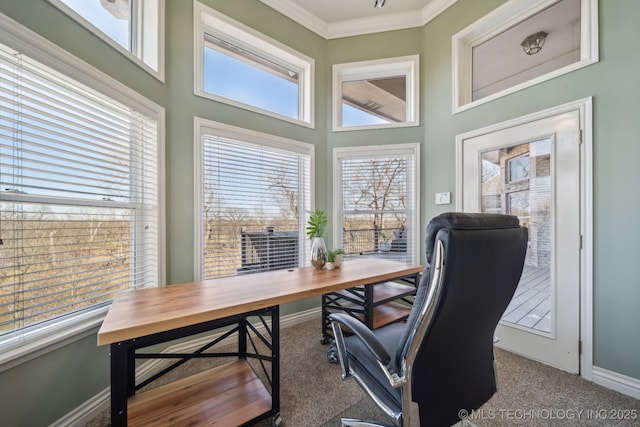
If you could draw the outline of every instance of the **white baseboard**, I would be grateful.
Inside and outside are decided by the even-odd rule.
[[[106,388],[99,393],[88,400],[84,403],[50,425],[50,427],[83,426],[103,411],[109,407],[110,393],[110,389]]]
[[[109,386],[78,407],[50,425],[50,427],[72,427],[81,426],[85,424],[95,417],[109,406],[110,394],[110,388]],[[195,350],[210,342],[222,334],[222,331],[208,336],[187,341],[167,347],[162,353],[187,353]],[[280,322],[281,329],[315,319],[320,319],[321,315],[321,308],[314,308],[281,317]],[[150,377],[173,362],[167,359],[157,359],[144,362],[136,371],[136,382],[138,383]],[[221,341],[219,345],[230,344],[238,341],[232,336]],[[264,332],[264,326],[256,327],[260,332]]]
[[[637,399],[640,399],[640,380],[635,378],[594,366],[592,372],[593,382],[602,386],[619,392]]]

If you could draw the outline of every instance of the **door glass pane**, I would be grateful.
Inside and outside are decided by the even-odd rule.
[[[506,213],[518,216],[521,223],[529,230],[529,240],[524,270],[518,287],[510,304],[504,314],[502,320],[523,327],[547,333],[551,331],[552,318],[551,267],[552,254],[551,167],[551,140],[547,138],[539,141],[511,146],[495,150],[488,151],[481,153],[481,212],[498,213]]]

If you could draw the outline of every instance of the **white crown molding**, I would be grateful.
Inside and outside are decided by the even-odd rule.
[[[319,35],[325,38],[328,32],[328,23],[300,6],[293,0],[259,0],[263,3],[286,16]]]
[[[332,39],[402,29],[418,27],[424,25],[433,19],[449,7],[457,2],[457,0],[433,0],[418,13],[412,12],[404,12],[366,18],[329,22],[319,18],[300,6],[293,0],[259,0],[264,4],[279,12],[326,39]]]
[[[409,11],[373,17],[332,22],[328,23],[328,33],[322,36],[327,39],[332,39],[389,31],[418,27],[423,25],[421,14]]]
[[[422,25],[426,24],[450,7],[455,4],[459,0],[433,0],[425,6],[422,10]]]

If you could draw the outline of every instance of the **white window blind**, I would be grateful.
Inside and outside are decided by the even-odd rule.
[[[416,257],[415,249],[417,232],[416,195],[417,172],[415,164],[415,153],[411,150],[383,148],[371,148],[370,150],[340,151],[337,156],[338,188],[338,229],[338,242],[348,255],[374,256],[413,263]]]
[[[49,325],[59,319],[68,321],[71,317],[108,304],[117,291],[158,285],[158,118],[152,118],[106,96],[8,47],[0,45],[0,342],[6,342],[40,325]]]
[[[201,273],[203,279],[295,267],[306,264],[308,242],[304,233],[305,216],[310,204],[310,154],[304,149],[275,147],[267,144],[250,142],[204,133],[201,139],[200,211],[201,215],[202,245]]]

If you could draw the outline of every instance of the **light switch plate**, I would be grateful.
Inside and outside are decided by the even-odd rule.
[[[450,201],[451,192],[441,192],[435,194],[435,201],[436,205],[441,205],[448,204],[452,203]]]

